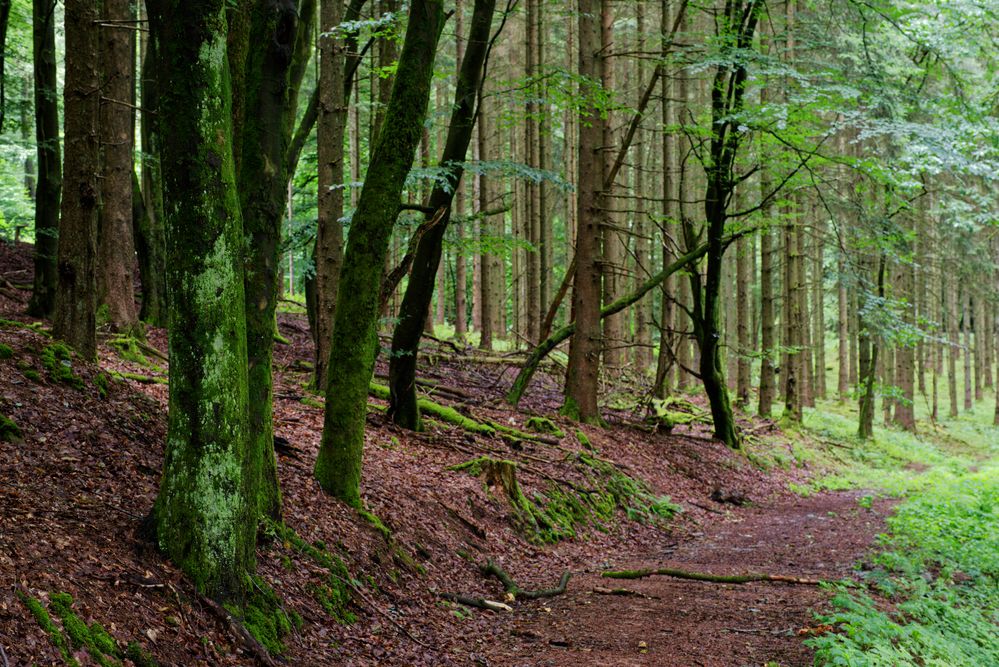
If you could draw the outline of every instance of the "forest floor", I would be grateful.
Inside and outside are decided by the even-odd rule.
[[[364,503],[377,520],[326,498],[310,476],[322,428],[322,398],[308,391],[311,345],[304,315],[281,314],[278,329],[288,342],[276,346],[275,420],[286,529],[264,529],[258,553],[259,589],[273,589],[287,633],[269,642],[281,655],[268,659],[215,604],[202,598],[145,538],[142,527],[156,494],[166,429],[166,334],[150,329],[147,346],[137,348],[102,332],[98,365],[63,356],[44,329],[23,315],[31,279],[30,246],[0,248],[0,341],[10,352],[0,355],[0,413],[19,426],[0,437],[0,665],[129,664],[122,649],[132,641],[161,665],[576,665],[808,665],[813,658],[802,640],[816,630],[813,611],[825,607],[829,595],[819,587],[786,583],[717,584],[658,577],[622,582],[600,578],[605,569],[671,567],[721,574],[755,572],[834,580],[848,577],[880,531],[892,504],[851,491],[798,496],[789,489],[806,483],[817,472],[772,422],[741,417],[749,454],[735,454],[713,440],[698,420],[667,433],[649,431],[637,404],[607,410],[608,427],[578,427],[555,416],[559,395],[558,368],[539,376],[518,412],[501,402],[517,358],[484,358],[459,347],[431,342],[423,352],[421,372],[432,398],[471,418],[524,430],[531,415],[547,415],[564,432],[535,440],[468,431],[430,418],[425,433],[404,432],[387,421],[382,401],[372,400],[365,453]],[[525,589],[552,588],[565,570],[573,574],[564,595],[538,600],[507,600],[513,611],[481,611],[444,600],[442,593],[504,600],[503,586],[479,570],[491,558]],[[515,461],[520,487],[541,518],[537,525],[517,511],[506,492],[454,466],[482,456]],[[114,640],[103,654],[92,646],[100,632],[74,632],[77,620],[101,625]],[[573,506],[586,516],[559,524]]]

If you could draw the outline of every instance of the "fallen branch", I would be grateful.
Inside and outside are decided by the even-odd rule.
[[[490,559],[484,565],[480,565],[480,572],[485,576],[494,576],[503,584],[505,592],[512,596],[527,599],[539,599],[553,597],[565,593],[568,582],[572,574],[568,571],[563,573],[557,586],[551,589],[542,589],[534,591],[521,590],[514,580],[494,561]]]
[[[438,593],[439,597],[462,605],[492,611],[512,611],[512,607],[504,603],[495,601],[488,600],[484,598],[473,597],[450,593]]]
[[[779,582],[804,585],[822,585],[822,580],[803,578],[785,575],[779,575],[764,573],[750,573],[730,575],[720,575],[669,568],[660,568],[658,569],[649,569],[614,571],[605,571],[600,575],[605,578],[620,579],[639,579],[651,576],[667,576],[682,579],[701,581],[715,583],[726,583],[739,584],[764,581],[769,582]]]
[[[169,382],[168,378],[157,376],[148,376],[130,372],[109,371],[111,375],[121,379],[130,380],[145,384],[168,384]]]
[[[640,597],[644,599],[658,599],[641,592],[623,588],[615,588],[611,589],[602,587],[595,587],[593,590],[594,593],[602,595],[627,596],[631,596]]]

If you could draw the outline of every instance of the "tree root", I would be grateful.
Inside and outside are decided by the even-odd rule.
[[[605,571],[600,575],[605,578],[620,579],[638,579],[653,576],[667,576],[682,579],[716,583],[724,583],[739,584],[764,581],[769,582],[779,582],[803,585],[820,585],[825,582],[820,580],[764,573],[750,573],[730,575],[720,575],[669,568],[661,568],[657,569],[649,569],[614,571]]]
[[[257,663],[266,667],[278,667],[278,663],[268,651],[249,631],[240,621],[221,605],[210,598],[199,594],[200,601],[211,609],[221,621],[227,625],[231,633],[240,639],[244,649],[253,656]]]
[[[568,570],[563,573],[557,586],[551,589],[543,589],[532,591],[522,590],[510,576],[494,560],[490,559],[480,567],[480,571],[483,575],[496,577],[503,585],[506,593],[516,598],[529,599],[539,599],[553,597],[565,593],[571,574]]]

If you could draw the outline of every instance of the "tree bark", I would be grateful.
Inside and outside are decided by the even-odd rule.
[[[64,88],[65,189],[62,197],[58,241],[58,280],[53,321],[53,336],[69,343],[83,357],[93,360],[96,356],[96,248],[100,189],[95,166],[99,164],[99,96],[93,93],[99,88],[99,23],[100,3],[71,0],[65,4],[66,42],[67,55]]]
[[[468,37],[468,46],[461,64],[447,137],[439,165],[448,169],[446,181],[435,186],[429,198],[429,210],[444,211],[438,223],[422,236],[416,250],[409,279],[400,310],[399,319],[394,331],[389,366],[391,396],[390,413],[396,424],[412,430],[420,430],[420,417],[416,393],[416,371],[420,342],[433,292],[433,278],[440,265],[444,236],[450,220],[451,203],[464,171],[463,166],[475,121],[475,105],[488,46],[495,0],[476,0]]]
[[[442,0],[414,0],[411,5],[405,41],[385,116],[386,120],[376,142],[358,204],[353,216],[340,279],[340,294],[335,310],[323,433],[315,470],[320,486],[327,492],[353,506],[360,506],[360,478],[368,388],[377,351],[377,327],[383,270],[403,188],[419,143],[430,91],[436,49],[443,21]]]
[[[98,299],[107,309],[107,322],[114,331],[130,334],[140,333],[133,284],[135,261],[133,237],[133,168],[134,126],[130,107],[134,91],[134,32],[127,22],[134,17],[131,0],[103,0],[103,17],[107,21],[99,27],[100,37],[102,79],[100,92],[101,200],[98,228]]]
[[[167,258],[170,305],[170,392],[167,442],[163,474],[153,516],[160,548],[192,579],[199,591],[210,597],[240,598],[247,573],[253,569],[257,519],[256,492],[259,464],[251,454],[247,417],[247,364],[242,251],[244,242],[232,149],[232,111],[226,39],[226,3],[221,0],[193,4],[174,0],[148,0],[151,28],[157,44],[161,91],[158,120],[161,137],[167,236]]]
[[[601,148],[603,144],[603,131],[599,120],[600,112],[591,101],[582,111],[578,131],[577,217],[578,225],[575,250],[576,266],[572,303],[576,332],[571,341],[565,385],[565,396],[562,413],[579,421],[596,422],[600,420],[597,399],[600,356],[602,343],[600,313],[601,287],[601,258],[600,241],[603,200],[601,194],[603,187]],[[600,17],[601,0],[579,0],[578,23],[578,52],[579,76],[598,81],[600,74],[599,52],[601,48]]]
[[[28,309],[30,315],[38,317],[52,316],[58,279],[57,270],[59,215],[62,178],[61,170],[55,40],[55,0],[32,0],[32,27],[34,82],[35,128],[38,168],[36,190],[34,228],[35,232],[34,265],[34,278],[31,298]]]

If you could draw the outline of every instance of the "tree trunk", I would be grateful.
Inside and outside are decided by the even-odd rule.
[[[876,394],[875,387],[878,362],[879,344],[875,333],[868,328],[866,322],[858,310],[859,351],[858,356],[859,374],[858,381],[860,391],[858,437],[862,439],[870,439],[873,434],[873,422]],[[884,290],[885,258],[883,254],[878,257],[876,280],[877,297],[884,298]]]
[[[850,347],[848,328],[849,312],[845,254],[841,251],[837,251],[837,294],[838,316],[837,326],[838,338],[838,360],[837,393],[840,402],[846,402],[849,391],[848,372],[849,361],[848,356]]]
[[[148,0],[152,33],[157,45],[161,91],[158,120],[161,137],[167,236],[167,259],[170,302],[170,387],[168,432],[163,475],[153,514],[159,546],[194,582],[199,591],[210,597],[240,598],[247,573],[253,569],[256,529],[256,485],[259,464],[249,447],[247,413],[247,372],[242,249],[244,243],[231,143],[232,119],[226,39],[226,3],[220,0],[193,5],[177,0]]]
[[[99,86],[99,27],[100,3],[70,0],[65,5],[66,41],[66,65],[64,89],[64,132],[66,155],[64,178],[67,185],[62,196],[58,243],[58,282],[53,321],[53,335],[68,343],[87,359],[96,358],[96,255],[99,188],[95,166],[99,164],[99,96],[93,93]]]
[[[429,209],[440,215],[439,221],[421,237],[415,252],[409,280],[403,299],[398,322],[394,330],[389,367],[391,398],[390,412],[395,423],[411,430],[420,430],[420,417],[416,393],[416,371],[420,342],[433,292],[433,277],[440,265],[444,236],[449,223],[452,199],[463,174],[463,167],[475,120],[475,104],[488,45],[495,0],[476,0],[468,38],[468,47],[462,60],[448,132],[439,165],[450,167],[446,182],[436,185],[429,199]]]
[[[107,308],[107,320],[113,331],[131,334],[140,332],[134,294],[133,278],[135,266],[132,226],[133,208],[132,204],[134,168],[133,161],[134,129],[130,104],[133,100],[134,84],[134,32],[127,23],[134,17],[131,0],[103,0],[103,18],[107,21],[100,28],[102,78],[99,127],[101,147],[101,202],[99,218],[98,273],[98,294],[100,303]]]
[[[314,473],[325,491],[353,506],[360,506],[360,479],[368,387],[373,371],[377,348],[377,329],[383,269],[404,185],[419,144],[430,91],[436,48],[443,20],[442,0],[413,0],[405,40],[383,124],[370,160],[363,188],[352,221],[340,279],[340,294],[335,310],[323,433]]]
[[[55,0],[33,0],[32,10],[35,128],[38,168],[36,190],[34,228],[35,232],[34,265],[34,279],[31,298],[28,309],[29,314],[36,317],[49,317],[54,309],[57,275],[58,235],[61,186],[61,174],[55,34]]]
[[[597,423],[600,419],[597,401],[601,340],[600,304],[601,296],[601,256],[600,245],[603,175],[601,148],[603,144],[603,132],[599,118],[600,112],[593,103],[589,103],[582,111],[578,131],[577,217],[578,223],[575,252],[576,264],[572,303],[572,311],[576,325],[576,334],[571,339],[565,385],[565,397],[562,412],[574,419]],[[579,0],[578,25],[578,53],[579,75],[595,81],[599,78],[601,41],[600,24],[601,0]]]

